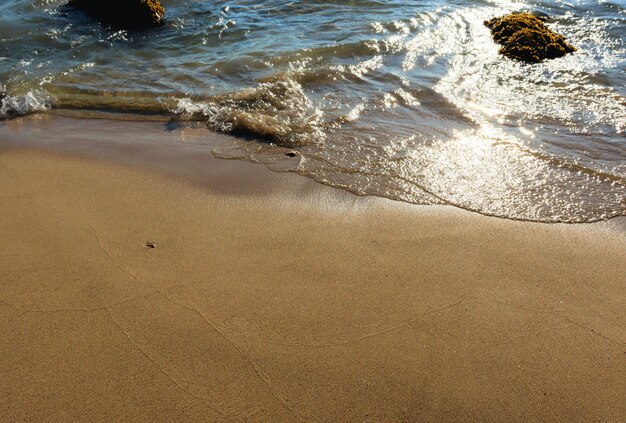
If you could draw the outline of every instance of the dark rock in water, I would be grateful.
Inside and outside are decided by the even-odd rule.
[[[502,45],[499,52],[509,58],[529,63],[537,63],[547,59],[552,59],[561,57],[568,53],[575,52],[576,48],[569,44],[563,36],[552,31],[545,24],[545,18],[526,13],[514,13],[483,22],[491,30],[494,40]]]
[[[144,28],[161,25],[164,21],[165,11],[159,0],[70,0],[68,6],[83,11],[88,14],[105,23],[126,28]]]

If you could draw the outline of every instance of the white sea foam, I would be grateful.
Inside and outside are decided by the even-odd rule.
[[[207,102],[195,102],[187,98],[179,100],[173,112],[182,119],[205,120],[210,128],[217,131],[259,138],[284,146],[307,145],[322,142],[325,137],[322,120],[323,113],[314,106],[297,82],[288,80],[259,84],[255,88],[247,89],[219,96]]]
[[[51,104],[51,99],[46,94],[35,92],[29,92],[24,95],[11,96],[9,95],[0,100],[0,119],[1,119],[38,112],[49,109]]]

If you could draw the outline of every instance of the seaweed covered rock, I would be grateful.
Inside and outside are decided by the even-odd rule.
[[[552,31],[545,24],[545,18],[526,13],[514,13],[483,22],[491,31],[495,41],[502,45],[499,52],[509,58],[529,63],[537,63],[547,59],[552,59],[561,57],[568,53],[574,52],[576,48],[569,44],[563,36]]]
[[[88,14],[105,23],[126,28],[144,28],[161,25],[164,21],[165,11],[159,0],[70,0],[68,6],[83,11]]]

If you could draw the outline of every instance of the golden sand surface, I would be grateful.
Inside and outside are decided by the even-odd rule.
[[[444,207],[421,207],[380,199],[358,197],[314,183],[298,175],[272,173],[260,165],[216,160],[202,141],[183,143],[181,130],[164,131],[155,123],[46,120],[26,119],[0,125],[0,421],[6,422],[220,422],[355,422],[625,422],[626,410],[626,230],[616,222],[582,225],[552,225],[507,221]],[[81,138],[99,141],[80,144]]]

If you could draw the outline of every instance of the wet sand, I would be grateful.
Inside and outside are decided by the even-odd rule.
[[[114,122],[35,117],[0,123],[0,365],[0,421],[169,422],[175,421],[476,422],[625,422],[626,416],[626,230],[620,220],[588,225],[546,225],[500,220],[445,207],[419,207],[381,199],[359,197],[320,185],[294,174],[271,173],[262,166],[212,158],[210,148],[229,138],[161,123]]]

